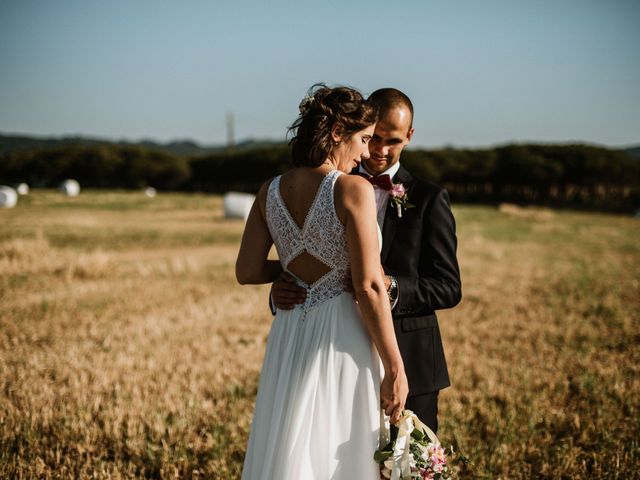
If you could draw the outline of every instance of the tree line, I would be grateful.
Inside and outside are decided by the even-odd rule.
[[[485,203],[507,202],[616,211],[634,211],[640,207],[640,160],[617,150],[580,144],[565,145],[516,144],[483,149],[404,150],[401,162],[419,177],[440,184],[448,189],[454,202]],[[140,146],[104,145],[75,145],[26,151],[14,151],[0,155],[0,184],[26,182],[34,187],[55,187],[65,178],[75,178],[85,188],[138,188],[152,186],[160,190],[198,191],[220,193],[230,190],[255,192],[265,180],[290,168],[289,149],[286,144],[269,145],[249,150],[224,150],[204,156],[185,157]]]

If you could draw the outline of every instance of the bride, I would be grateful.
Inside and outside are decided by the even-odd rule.
[[[393,328],[389,300],[384,285],[380,261],[375,199],[371,184],[361,177],[347,174],[369,155],[367,145],[374,132],[377,111],[356,91],[347,87],[330,88],[320,85],[314,87],[300,105],[300,116],[291,128],[295,136],[291,139],[293,169],[265,183],[260,190],[247,221],[236,265],[236,276],[240,284],[271,283],[283,270],[291,274],[307,291],[306,301],[292,310],[278,310],[268,338],[242,479],[304,480],[379,479],[381,475],[372,455],[377,448],[382,407],[394,422],[399,419],[408,393],[407,381]],[[267,260],[269,249],[275,243],[280,261]]]

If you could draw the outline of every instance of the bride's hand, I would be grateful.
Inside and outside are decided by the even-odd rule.
[[[398,422],[405,407],[406,400],[408,393],[408,381],[405,373],[402,371],[396,374],[386,373],[381,384],[381,405],[386,414],[390,416],[391,423],[394,424]]]

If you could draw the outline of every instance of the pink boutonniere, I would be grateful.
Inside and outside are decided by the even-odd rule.
[[[396,184],[392,184],[392,188],[389,192],[390,196],[390,199],[395,205],[398,217],[398,218],[402,218],[402,210],[415,207],[414,205],[408,202],[408,196],[405,189],[404,184],[398,183]]]

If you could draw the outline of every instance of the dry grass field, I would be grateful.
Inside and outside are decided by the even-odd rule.
[[[264,347],[270,324],[266,287],[240,287],[234,280],[233,269],[243,223],[223,220],[220,196],[162,194],[152,200],[137,192],[85,192],[76,198],[66,198],[53,191],[35,191],[14,209],[0,211],[0,478],[239,478]],[[456,206],[464,299],[457,308],[439,314],[453,386],[441,393],[441,440],[466,454],[474,464],[462,478],[528,479],[543,478],[638,478],[640,404],[640,220],[618,216],[528,209]]]

